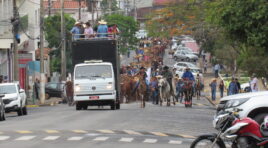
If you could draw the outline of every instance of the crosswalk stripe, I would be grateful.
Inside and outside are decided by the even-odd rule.
[[[55,130],[45,130],[46,133],[51,134],[59,133],[59,131]]]
[[[43,139],[43,140],[48,141],[50,141],[58,139],[60,136],[48,136],[44,138]]]
[[[10,138],[10,136],[0,136],[0,141],[2,141],[6,140]]]
[[[92,140],[94,141],[105,141],[109,139],[109,137],[96,137],[96,138]]]
[[[71,137],[66,140],[70,141],[78,141],[83,139],[83,137]]]
[[[89,133],[87,131],[81,130],[72,130],[72,132],[82,134]]]
[[[98,130],[99,132],[107,134],[114,134],[114,132],[110,130]]]
[[[169,136],[165,134],[160,132],[150,132],[153,134],[157,136]]]
[[[143,135],[141,133],[130,130],[124,130],[124,132],[130,135]]]
[[[132,142],[133,140],[133,138],[122,138],[118,141],[123,142]]]
[[[146,139],[142,142],[147,143],[156,143],[157,141],[157,139]]]
[[[29,134],[34,132],[30,131],[24,130],[15,131],[18,133],[23,134]]]
[[[182,144],[182,141],[179,141],[171,140],[170,139],[169,144]]]
[[[34,139],[36,136],[22,136],[20,137],[14,140],[19,141],[26,141]]]

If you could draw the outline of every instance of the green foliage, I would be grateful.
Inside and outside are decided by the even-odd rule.
[[[45,21],[45,38],[48,42],[48,47],[54,49],[52,50],[54,51],[50,52],[51,60],[51,68],[52,72],[60,72],[61,62],[61,47],[61,40],[62,42],[61,35],[61,19],[60,14],[57,14],[46,18]],[[69,14],[65,14],[64,16],[65,20],[66,40],[67,40],[66,43],[67,44],[69,43],[71,38],[70,33],[69,33],[75,22],[75,21]],[[71,50],[68,45],[66,45],[66,54],[68,55]],[[70,69],[69,65],[71,59],[70,58],[66,58],[67,60],[67,69]]]
[[[104,18],[108,23],[108,25],[112,25],[115,24],[119,27],[118,28],[120,31],[119,40],[118,38],[119,44],[119,48],[120,52],[124,53],[129,50],[134,50],[138,41],[136,37],[135,38],[135,34],[138,29],[138,25],[134,18],[130,16],[126,16],[118,14],[113,14],[111,15],[105,16],[105,18]]]

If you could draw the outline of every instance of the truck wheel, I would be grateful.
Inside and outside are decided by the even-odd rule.
[[[253,119],[260,124],[262,124],[264,122],[264,118],[267,114],[268,116],[268,113],[261,113],[257,115],[253,118]]]
[[[81,110],[82,108],[81,104],[78,102],[76,104],[76,110]]]
[[[22,112],[23,110],[23,115],[27,115],[27,110],[26,106],[24,108],[23,106]]]
[[[120,109],[120,103],[119,101],[116,105],[116,109]]]
[[[20,107],[17,111],[17,115],[20,116],[24,115],[23,114],[23,109]]]
[[[114,101],[111,105],[111,110],[115,110],[116,106],[116,103]]]

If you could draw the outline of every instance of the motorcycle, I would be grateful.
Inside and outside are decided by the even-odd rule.
[[[190,147],[191,148],[197,148],[201,147],[208,148],[226,148],[226,144],[224,143],[229,143],[231,144],[231,148],[268,148],[268,116],[265,117],[264,121],[265,122],[260,125],[255,121],[252,119],[247,117],[245,118],[240,119],[238,115],[238,112],[243,111],[240,109],[234,109],[233,111],[229,111],[229,112],[226,111],[219,113],[219,115],[214,118],[213,123],[214,128],[219,131],[218,133],[208,134],[199,136],[198,138],[193,141]]]

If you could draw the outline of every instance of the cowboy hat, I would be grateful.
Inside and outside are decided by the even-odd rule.
[[[163,78],[162,77],[161,75],[156,75],[158,76],[154,76],[159,79],[159,78]]]
[[[77,25],[81,23],[77,21],[76,23],[75,21],[75,25]]]
[[[102,24],[106,24],[108,23],[103,20],[102,20],[97,23]]]

